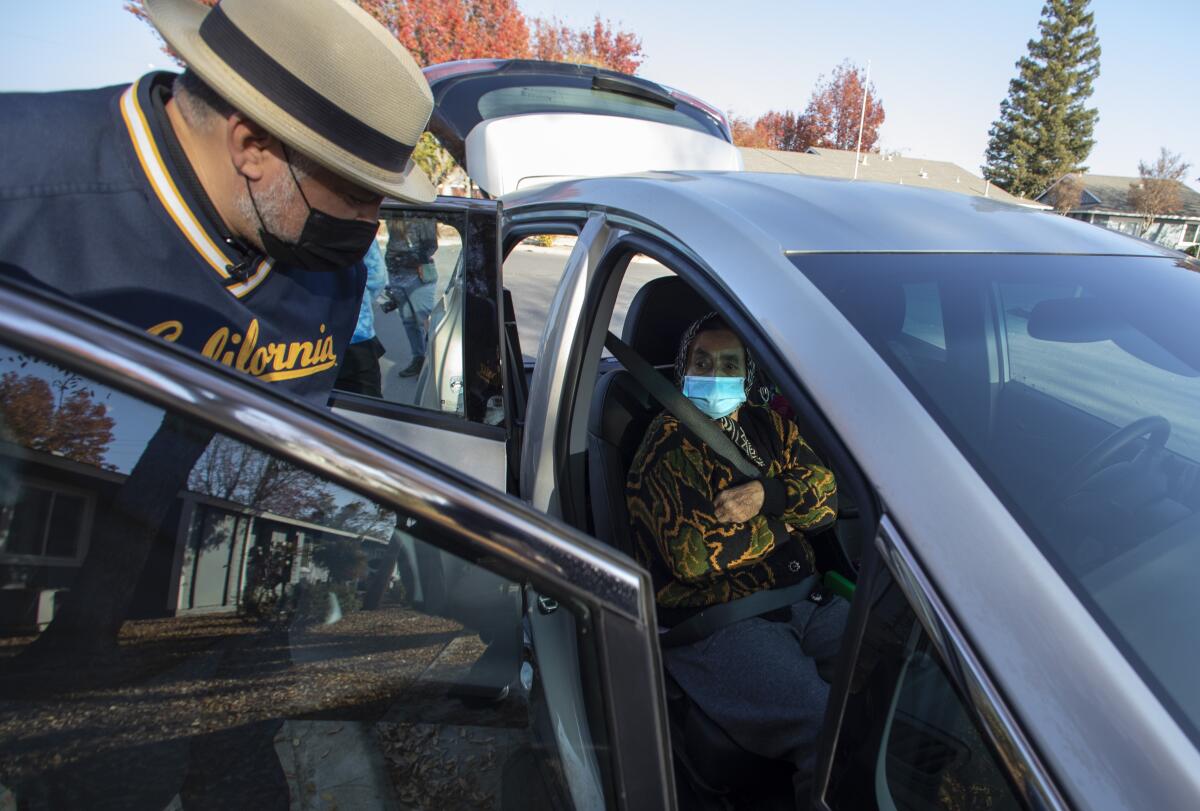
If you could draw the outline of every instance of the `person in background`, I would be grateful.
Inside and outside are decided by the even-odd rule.
[[[374,240],[363,259],[367,271],[366,286],[360,306],[358,322],[341,364],[335,386],[339,390],[382,398],[382,381],[379,360],[385,353],[385,348],[376,334],[374,323],[374,301],[387,283],[388,275],[383,253]]]
[[[386,254],[387,269],[389,274],[388,291],[401,316],[411,348],[411,360],[408,366],[398,372],[400,377],[411,377],[419,374],[424,364],[427,344],[427,323],[434,304],[434,298],[438,276],[433,258],[438,248],[437,221],[429,217],[398,217],[388,221],[389,236]]]

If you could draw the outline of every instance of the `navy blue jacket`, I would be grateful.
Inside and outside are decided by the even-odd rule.
[[[253,255],[246,280],[232,284],[228,267],[248,257],[235,243],[227,242],[190,167],[165,127],[160,101],[175,76],[156,72],[130,86],[43,94],[0,94],[0,269],[28,281],[33,281],[162,338],[199,351],[208,358],[323,405],[337,376],[337,365],[353,333],[365,280],[365,268],[360,264],[341,273],[322,273],[275,265],[271,260]]]

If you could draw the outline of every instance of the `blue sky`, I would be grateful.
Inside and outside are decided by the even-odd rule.
[[[557,16],[574,26],[586,24],[601,7],[603,16],[640,35],[647,58],[640,72],[646,77],[683,89],[738,115],[753,117],[769,109],[804,108],[816,78],[846,58],[861,64],[872,61],[872,78],[887,112],[880,144],[909,156],[950,160],[977,174],[991,125],[1028,40],[1034,36],[1043,0],[865,0],[836,3],[801,1],[732,3],[709,0],[519,0],[529,16]],[[1089,166],[1096,173],[1134,175],[1139,159],[1153,159],[1161,145],[1181,154],[1193,165],[1188,182],[1200,190],[1200,35],[1195,0],[1092,0],[1103,55],[1092,102],[1101,112]],[[84,87],[126,82],[154,67],[171,67],[150,30],[122,9],[121,0],[67,0],[57,3],[22,3],[4,11],[0,39],[0,90]]]

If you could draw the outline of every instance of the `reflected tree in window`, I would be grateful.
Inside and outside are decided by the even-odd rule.
[[[97,402],[96,393],[77,375],[66,372],[50,380],[38,375],[10,371],[0,376],[0,414],[3,420],[0,434],[4,439],[34,450],[113,470],[113,465],[104,463],[105,455],[112,441],[115,422],[103,403]]]
[[[299,519],[320,521],[327,506],[334,499],[331,490],[319,477],[225,436],[216,436],[197,462],[188,479],[188,489],[196,493],[223,499],[257,510]]]
[[[314,474],[225,436],[216,436],[195,465],[188,482],[188,490],[241,505],[262,514],[274,514],[365,537],[390,540],[396,523],[395,514],[333,487]],[[249,554],[247,580],[241,605],[244,612],[267,623],[287,618],[306,597],[319,603],[327,590],[317,589],[317,596],[296,593],[290,582],[300,544],[295,534],[269,535],[260,538]],[[313,541],[312,558],[327,573],[329,588],[337,587],[342,606],[358,608],[357,580],[366,573],[367,559],[357,539],[342,536],[318,537]],[[391,548],[376,578],[369,585],[368,609],[379,607],[376,592],[386,588],[396,561]]]

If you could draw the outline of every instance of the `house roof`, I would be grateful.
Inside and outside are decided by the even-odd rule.
[[[858,179],[898,184],[986,197],[1003,202],[1022,204],[1042,208],[1042,204],[1011,195],[951,162],[871,153],[863,153],[864,162],[859,165]],[[747,171],[797,174],[848,179],[854,176],[855,152],[816,147],[804,152],[793,152],[753,148],[740,148]]]
[[[1084,212],[1097,211],[1108,211],[1135,214],[1136,212],[1129,200],[1129,194],[1133,185],[1140,182],[1140,177],[1131,177],[1084,174],[1080,176],[1083,181],[1085,194],[1079,207],[1071,210]],[[1180,187],[1182,209],[1174,215],[1190,218],[1200,218],[1200,194],[1183,184],[1176,181]],[[1058,180],[1037,198],[1043,200],[1059,181]]]

